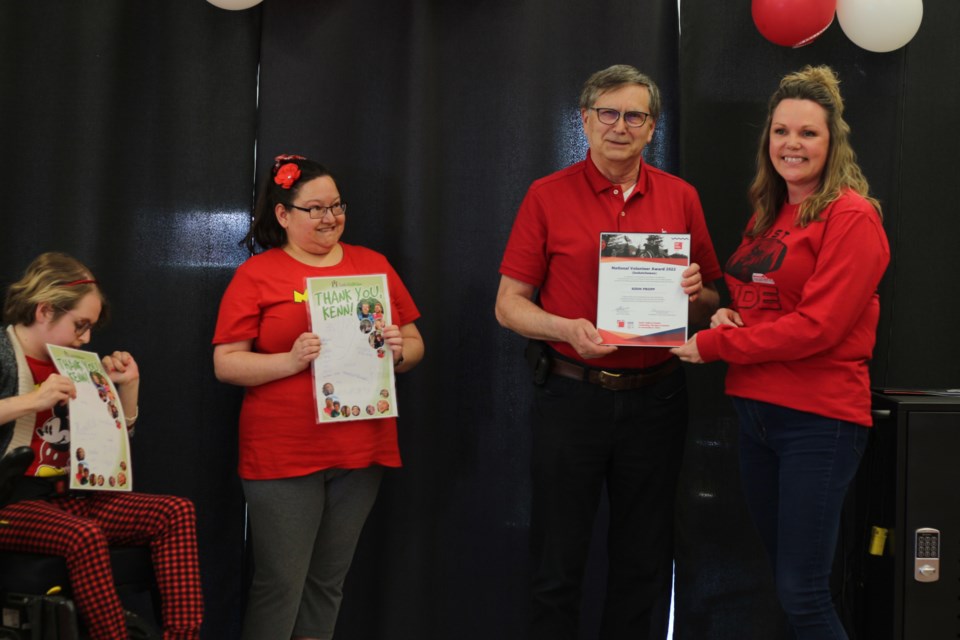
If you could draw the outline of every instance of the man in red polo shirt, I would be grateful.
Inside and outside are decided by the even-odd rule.
[[[629,65],[616,65],[590,76],[580,97],[581,118],[590,149],[585,160],[534,182],[521,203],[501,265],[495,315],[503,326],[531,339],[528,350],[535,381],[531,534],[534,565],[531,640],[576,640],[578,632],[582,579],[595,516],[604,482],[609,495],[608,582],[601,637],[605,639],[661,639],[666,636],[672,579],[674,499],[687,422],[687,400],[683,370],[667,349],[605,346],[596,328],[599,241],[601,232],[691,234],[691,266],[684,272],[681,287],[689,297],[691,325],[707,320],[719,304],[714,282],[721,274],[696,190],[684,181],[644,163],[641,151],[651,141],[660,109],[659,91],[651,79]]]

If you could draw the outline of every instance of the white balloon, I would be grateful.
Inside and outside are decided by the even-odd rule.
[[[923,13],[922,0],[837,0],[837,20],[846,36],[857,45],[864,49],[875,52],[888,52],[901,48],[911,40],[919,29]]]
[[[233,10],[244,10],[259,4],[263,0],[206,0],[211,4],[222,9]]]

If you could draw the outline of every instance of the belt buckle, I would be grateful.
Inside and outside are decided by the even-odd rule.
[[[610,372],[601,369],[598,374],[598,379],[601,386],[610,389],[615,390],[619,387],[618,383],[623,374]]]

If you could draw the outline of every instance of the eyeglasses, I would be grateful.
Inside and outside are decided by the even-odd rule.
[[[67,313],[74,325],[75,334],[78,338],[90,331],[95,327],[96,323],[86,319],[76,320],[72,311],[67,312]]]
[[[79,337],[85,334],[89,331],[91,331],[94,325],[89,321],[74,321],[75,333],[77,337]]]
[[[616,124],[621,116],[621,112],[611,108],[604,108],[590,107],[589,109],[594,110],[597,114],[597,118],[602,124],[611,125]],[[622,114],[626,125],[634,128],[643,126],[650,115],[651,114],[639,111],[628,111]]]
[[[340,202],[329,206],[324,206],[316,205],[308,207],[304,207],[292,204],[290,207],[308,213],[311,219],[323,219],[329,213],[335,217],[344,216],[347,206],[345,202]]]

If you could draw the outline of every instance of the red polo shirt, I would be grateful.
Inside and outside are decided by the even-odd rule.
[[[567,318],[585,318],[596,324],[597,294],[599,266],[599,241],[601,232],[645,233],[690,233],[692,246],[691,261],[699,264],[704,284],[719,279],[721,272],[704,219],[702,207],[695,189],[683,180],[641,162],[637,184],[626,203],[619,185],[612,183],[599,172],[588,154],[586,160],[533,182],[518,210],[499,273],[539,288],[539,303],[546,312]],[[589,361],[588,366],[611,369],[646,368],[663,362],[672,357],[666,348],[621,347],[611,355]],[[550,343],[557,351],[575,360],[582,360],[568,343]]]

